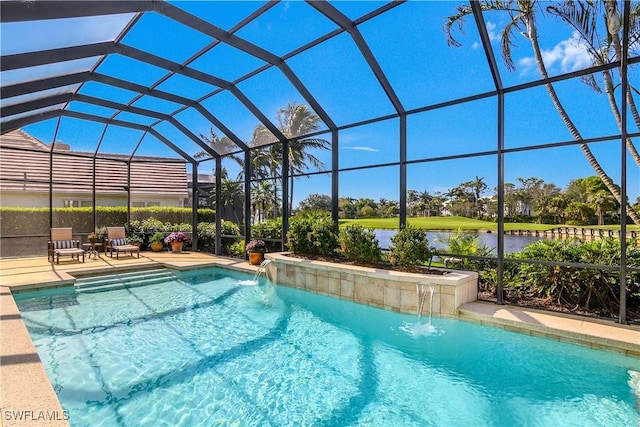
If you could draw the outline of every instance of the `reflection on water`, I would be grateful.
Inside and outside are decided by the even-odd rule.
[[[504,235],[505,249],[505,253],[519,252],[528,244],[543,239],[543,237],[527,236]],[[446,243],[441,243],[440,240],[446,241],[449,237],[456,233],[443,231],[428,231],[427,235],[430,245],[440,249],[446,248]],[[381,248],[386,249],[391,246],[391,239],[399,230],[375,229],[375,233]],[[493,254],[497,254],[497,233],[485,233],[474,233],[480,237],[481,243],[490,248]]]

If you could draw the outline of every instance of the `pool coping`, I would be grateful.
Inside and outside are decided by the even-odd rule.
[[[72,285],[76,277],[97,273],[122,272],[148,268],[152,266],[184,270],[211,267],[218,267],[253,273],[259,268],[241,259],[198,254],[194,253],[179,257],[162,255],[156,256],[145,254],[146,260],[137,262],[133,260],[115,264],[107,260],[108,267],[84,268],[80,265],[57,268],[47,265],[46,274],[17,272],[5,275],[2,268],[4,260],[0,260],[0,385],[0,426],[69,426],[68,421],[42,364],[13,298],[12,291],[47,289]],[[482,302],[470,302],[459,308],[458,319],[499,327],[517,332],[570,342],[598,349],[620,352],[632,357],[640,357],[640,327],[616,324],[611,322],[567,314]],[[15,419],[18,413],[27,418],[21,421]]]

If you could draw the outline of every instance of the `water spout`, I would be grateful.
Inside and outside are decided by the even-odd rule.
[[[417,324],[420,324],[421,319],[424,305],[424,301],[426,296],[427,290],[427,285],[423,284],[416,284],[417,297],[418,301],[417,318]],[[435,285],[428,285],[430,296],[430,298],[428,324],[431,325],[432,314],[433,304],[433,297],[435,289]]]
[[[266,268],[268,264],[269,264],[273,261],[271,260],[265,259],[259,266],[252,280],[246,280],[238,281],[238,284],[245,286],[256,286],[259,282],[259,276],[263,273],[265,273],[265,278],[269,279],[268,277]]]
[[[415,338],[422,336],[428,336],[439,335],[441,331],[432,325],[433,299],[435,288],[435,284],[416,284],[417,302],[417,320],[415,324],[406,324],[401,328]],[[428,323],[424,324],[421,323],[423,309],[424,309],[425,298],[427,294],[427,290],[430,295],[429,308]]]
[[[433,304],[433,297],[435,289],[435,285],[431,284],[430,286],[429,284],[430,294],[430,300],[429,315],[429,319],[428,324],[431,325],[432,314]]]
[[[420,324],[421,319],[423,310],[425,295],[426,297],[426,286],[423,284],[416,284],[417,300],[418,304],[417,313],[417,324]]]
[[[265,275],[265,276],[268,280],[266,266],[272,262],[272,260],[266,259],[261,262],[254,276],[253,281],[257,283],[259,277],[264,271]]]

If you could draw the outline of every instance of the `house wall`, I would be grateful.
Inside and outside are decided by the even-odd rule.
[[[2,191],[0,194],[0,203],[2,207],[49,207],[49,198],[48,193],[30,191],[26,192],[22,191],[18,192],[14,191]],[[161,194],[147,194],[139,193],[137,194],[132,194],[132,204],[136,202],[146,202],[152,205],[175,207],[184,207],[184,199],[173,196],[165,196]],[[73,200],[86,202],[88,207],[92,205],[92,194],[85,192],[73,192],[53,193],[53,208],[65,207],[64,200]],[[126,195],[103,195],[97,194],[96,206],[126,206],[127,202]]]

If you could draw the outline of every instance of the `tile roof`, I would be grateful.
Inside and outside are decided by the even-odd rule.
[[[49,186],[49,175],[50,147],[22,130],[16,130],[0,136],[0,191],[25,191],[48,192]],[[187,184],[186,163],[167,158],[138,156],[131,163],[131,192],[187,197]],[[63,145],[54,151],[53,160],[53,169],[54,191],[71,192],[92,192],[93,153],[70,151],[67,146]],[[129,156],[113,154],[101,154],[96,160],[96,191],[104,193],[122,193],[127,185],[127,163]]]

